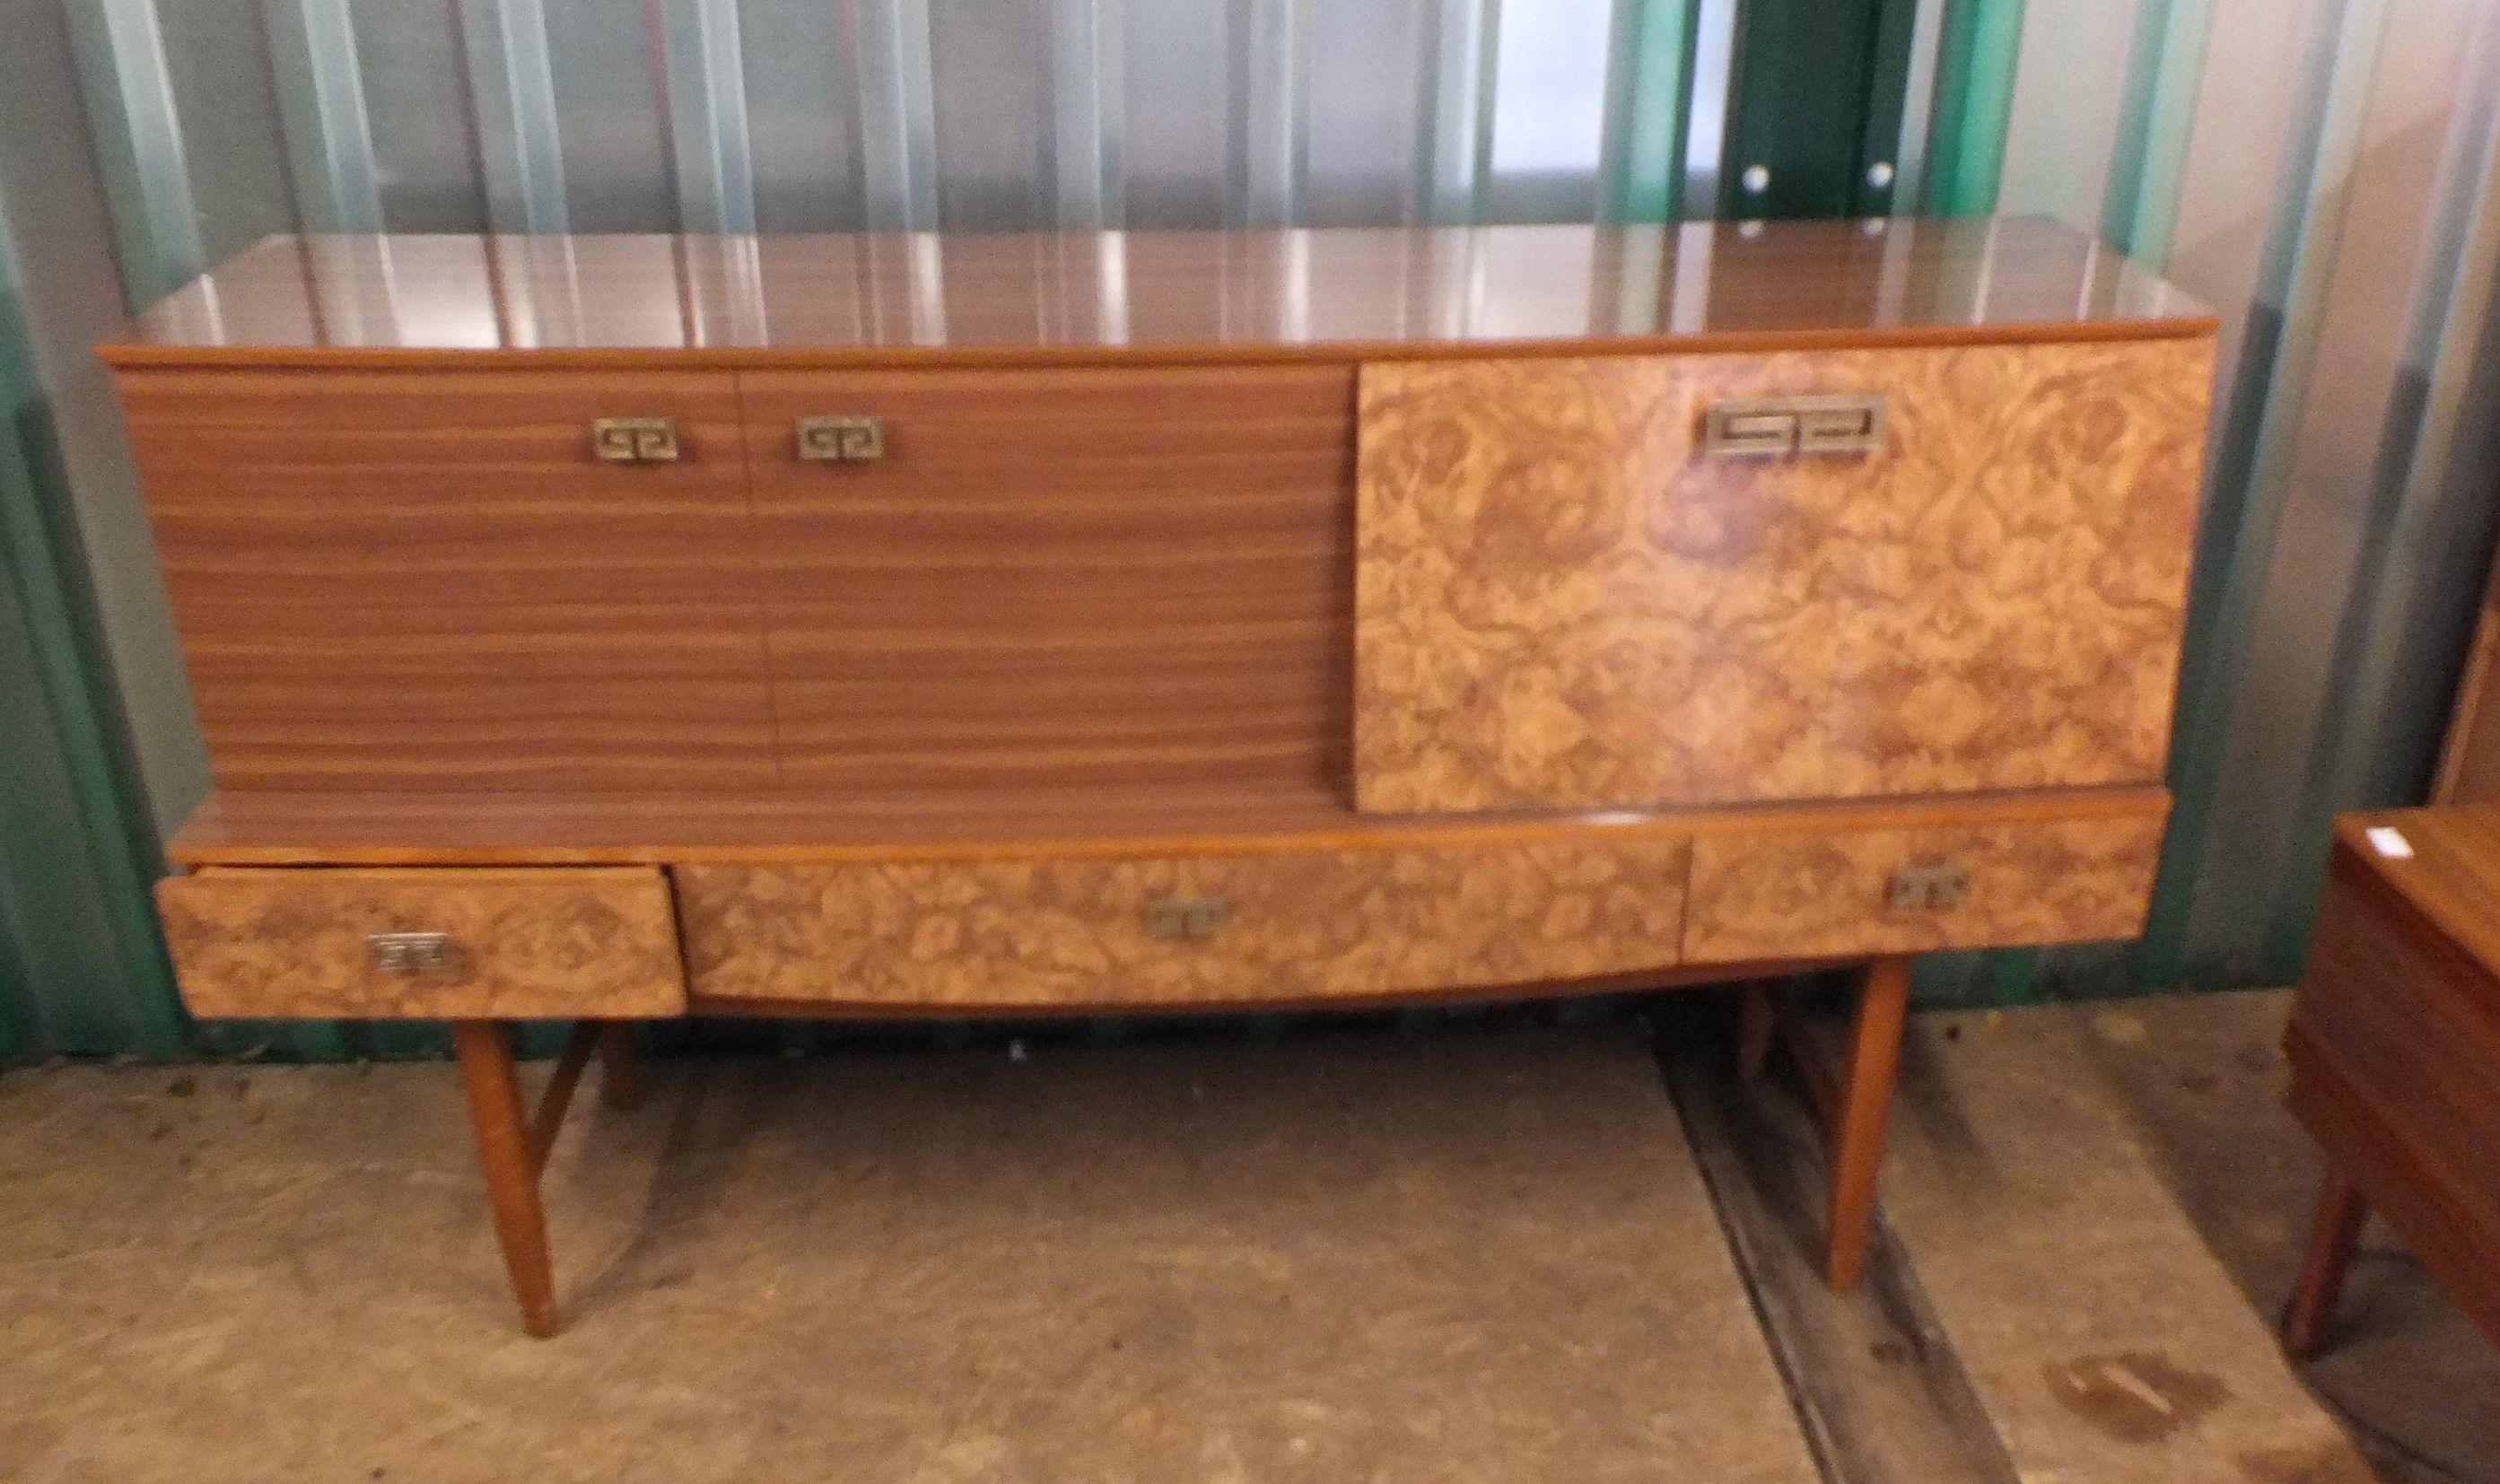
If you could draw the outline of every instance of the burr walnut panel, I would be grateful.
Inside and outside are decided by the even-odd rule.
[[[1247,1005],[1524,984],[1663,968],[1676,962],[1688,844],[1680,834],[1628,827],[1565,841],[1458,847],[1172,857],[767,867],[687,866],[674,871],[693,987],[699,995],[744,999],[981,1007]]]
[[[1352,369],[1345,366],[741,375],[785,781],[815,789],[1119,783],[1142,788],[1343,777],[1350,686]],[[882,419],[883,455],[871,463],[810,463],[796,456],[796,420],[830,414]]]
[[[1354,776],[1359,806],[1380,811],[1701,804],[2146,782],[2162,775],[2209,391],[2209,341],[1365,366],[1360,382]],[[1889,411],[1882,447],[1872,454],[1708,459],[1695,445],[1704,409],[1715,402],[1818,394],[1882,395]]]
[[[1689,963],[1736,962],[1761,958],[1874,955],[2135,938],[2142,933],[2167,810],[2140,813],[1964,826],[1835,830],[1803,814],[1787,826],[1703,835],[1694,841],[1683,950]],[[1894,905],[1893,888],[1900,872],[1959,872],[1964,893],[1951,905]]]
[[[663,789],[753,787],[773,781],[773,735],[734,374],[509,371],[123,373],[119,385],[216,781],[223,788]],[[676,462],[620,467],[594,459],[590,423],[606,416],[672,416],[679,425]]]
[[[671,900],[662,872],[645,866],[551,869],[213,869],[158,883],[157,902],[183,1001],[195,1015],[265,1018],[660,1017],[684,1013],[685,995]],[[443,960],[400,973],[381,972],[370,937],[377,934],[443,934],[449,942]]]

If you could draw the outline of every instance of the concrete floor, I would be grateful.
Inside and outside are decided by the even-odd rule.
[[[657,1063],[644,1108],[618,1114],[581,1099],[547,1183],[569,1330],[548,1343],[520,1336],[485,1219],[454,1074],[446,1067],[42,1069],[0,1078],[0,1479],[832,1479],[917,1484],[1071,1480],[1689,1480],[1804,1484],[1818,1476],[2076,1484],[2174,1478],[2331,1484],[2367,1474],[2265,1337],[2296,1259],[2315,1160],[2279,1106],[2281,995],[1924,1018],[1913,1028],[1887,1187],[1889,1260],[1856,1313],[1804,1317],[1836,1350],[1798,1345],[1795,1308],[1838,1300],[1772,1283],[1812,1237],[1788,1197],[1786,1225],[1743,1236],[1725,1131],[1797,1124],[1775,1088],[1682,1119],[1633,1024],[1130,1047]],[[2339,1346],[2304,1375],[2392,1484],[2500,1479],[2500,1360],[2382,1237],[2356,1274]],[[1972,1430],[1946,1393],[1978,1399],[1977,1445],[1933,1466],[1844,1435],[1851,1424],[1906,1439],[1905,1408],[1942,1395],[1936,1436]],[[1858,1369],[1928,1377],[1867,1402]]]

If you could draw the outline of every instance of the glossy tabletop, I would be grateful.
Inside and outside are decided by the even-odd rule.
[[[2045,217],[1612,226],[1558,225],[1175,233],[746,236],[320,236],[270,238],[140,314],[105,356],[118,364],[430,360],[467,350],[632,362],[658,351],[735,363],[1057,362],[1171,353],[1200,357],[1399,356],[1623,343],[1730,349],[2197,334],[2212,325],[2208,309],[2096,240]]]

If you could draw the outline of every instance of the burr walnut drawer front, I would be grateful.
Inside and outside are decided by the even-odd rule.
[[[201,1016],[405,1018],[636,1017],[682,1014],[685,991],[668,885],[657,867],[534,869],[309,869],[212,868],[160,882],[156,896],[182,998]]]
[[[1683,954],[1688,963],[1722,963],[1779,957],[1850,956],[2134,938],[2142,932],[2167,810],[2157,807],[2130,812],[1974,824],[1849,829],[1810,824],[1702,835],[1694,841]]]
[[[888,1005],[1062,1007],[1307,1002],[1574,979],[1673,965],[1682,919],[1687,842],[1681,836],[1646,831],[1605,841],[1199,856],[680,868],[674,872],[693,988],[704,996]]]

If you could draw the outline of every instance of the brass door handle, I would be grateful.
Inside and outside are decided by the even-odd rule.
[[[369,935],[366,940],[371,967],[377,973],[404,975],[458,973],[462,957],[448,934],[438,932],[387,932]]]
[[[1810,396],[1773,399],[1729,400],[1710,404],[1704,411],[1699,445],[1702,455],[1714,458],[1774,458],[1796,454],[1828,455],[1861,454],[1880,451],[1884,442],[1886,400],[1880,395],[1859,396]]]
[[[654,464],[675,462],[680,456],[680,446],[676,419],[666,417],[613,417],[595,419],[591,425],[592,452],[602,462],[624,464]]]
[[[1971,893],[1971,874],[1968,867],[1955,863],[1935,866],[1905,868],[1892,873],[1887,883],[1886,905],[1890,911],[1948,910],[1964,905]]]
[[[1174,896],[1152,898],[1144,906],[1144,927],[1149,936],[1160,939],[1196,940],[1210,938],[1222,927],[1229,914],[1229,903],[1221,896]]]
[[[871,416],[827,415],[799,418],[796,423],[797,455],[803,461],[833,463],[876,461],[882,458],[884,449],[881,418]]]

